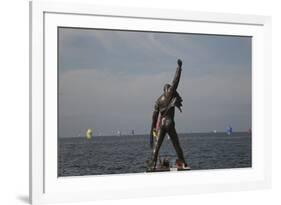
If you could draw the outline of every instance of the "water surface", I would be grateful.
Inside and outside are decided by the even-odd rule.
[[[133,136],[100,136],[94,137],[91,141],[84,138],[59,138],[58,143],[58,176],[71,176],[94,175],[109,174],[132,173],[146,172],[146,161],[151,155],[151,150],[149,146],[149,136],[145,135],[135,135]],[[179,134],[179,138],[186,160],[193,170],[210,169],[237,168],[252,167],[251,146],[251,136],[247,133],[233,133],[230,137],[224,133],[192,133],[190,134]],[[176,159],[176,154],[174,149],[170,140],[166,136],[160,150],[160,155],[169,157],[171,162]]]

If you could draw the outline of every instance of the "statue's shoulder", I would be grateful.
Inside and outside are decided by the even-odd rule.
[[[158,101],[156,101],[159,107],[165,106],[167,103],[167,102],[166,98],[164,94],[163,94],[156,100]]]
[[[165,97],[163,93],[161,96],[159,96],[156,102],[159,103],[163,102],[165,99]]]

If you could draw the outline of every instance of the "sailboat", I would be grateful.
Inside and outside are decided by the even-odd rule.
[[[90,128],[89,128],[86,133],[86,137],[88,140],[92,139],[93,135],[93,130]]]
[[[231,126],[229,125],[226,132],[227,132],[228,135],[231,135],[233,131]]]

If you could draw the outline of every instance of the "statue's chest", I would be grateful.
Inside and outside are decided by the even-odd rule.
[[[159,105],[160,109],[163,108],[165,108],[169,105],[169,101],[165,96],[161,96],[159,100]]]

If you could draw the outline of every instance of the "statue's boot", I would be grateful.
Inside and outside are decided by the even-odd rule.
[[[152,160],[148,160],[147,165],[147,169],[148,171],[152,171],[155,170],[156,164],[156,162]]]

